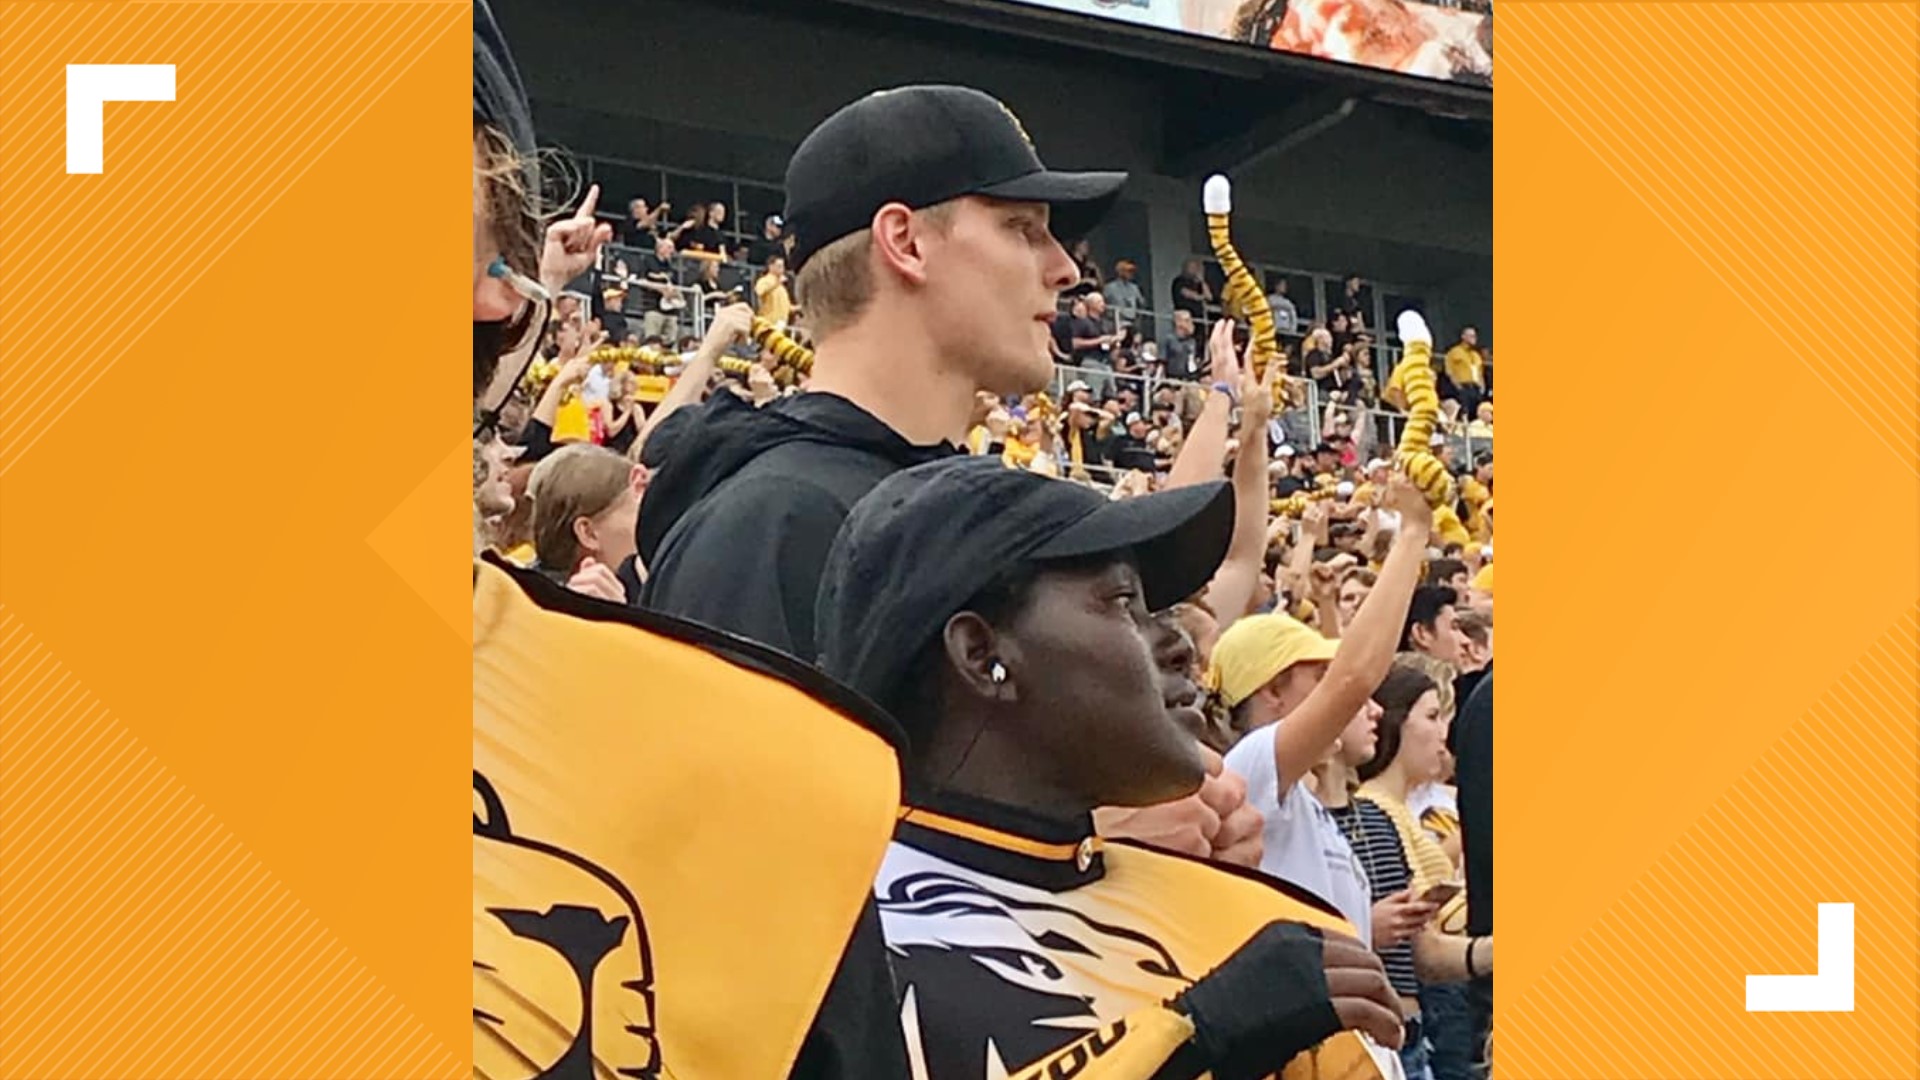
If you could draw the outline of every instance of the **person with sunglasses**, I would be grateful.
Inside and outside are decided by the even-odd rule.
[[[497,418],[542,338],[548,298],[589,263],[605,234],[592,218],[593,190],[578,212],[543,231],[531,114],[505,40],[486,0],[473,0],[474,146],[473,394],[476,516],[473,574],[473,1056],[476,1074],[860,1078],[899,1080],[908,1074],[893,991],[872,912],[869,886],[898,814],[897,738],[892,723],[789,656],[688,623],[591,598],[482,554],[481,501],[499,507]],[[681,718],[710,709],[733,716],[726,734],[688,733]],[[607,678],[645,680],[642,694],[609,694]],[[602,521],[593,533],[625,547],[625,533]],[[717,777],[735,789],[727,799],[711,798]],[[777,904],[758,894],[774,881]]]

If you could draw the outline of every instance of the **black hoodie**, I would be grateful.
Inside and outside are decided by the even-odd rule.
[[[639,556],[649,571],[640,606],[729,631],[812,663],[815,595],[830,545],[853,505],[884,478],[910,466],[961,452],[951,443],[917,447],[850,400],[827,393],[804,393],[758,409],[724,391],[699,408],[680,410],[649,436],[644,458],[655,471],[643,499],[637,532]]]
[[[647,439],[642,461],[654,471],[642,503],[637,530],[639,556],[650,571],[643,590],[630,563],[620,572],[630,598],[639,594],[642,606],[731,632],[813,663],[814,602],[829,547],[853,505],[885,477],[912,465],[961,452],[950,444],[916,447],[869,413],[836,394],[807,393],[756,409],[730,392],[719,392],[703,407],[684,409],[665,420]],[[895,992],[875,908],[870,896],[792,1071],[792,1080],[903,1080],[908,1072]]]

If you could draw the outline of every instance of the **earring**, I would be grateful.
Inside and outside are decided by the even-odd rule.
[[[990,665],[989,672],[990,680],[996,685],[1005,684],[1008,678],[1008,672],[1004,665],[998,660],[993,660]]]

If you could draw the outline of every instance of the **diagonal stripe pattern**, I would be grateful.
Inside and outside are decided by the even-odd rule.
[[[8,4],[0,40],[0,161],[0,234],[12,238],[0,269],[0,331],[9,343],[7,377],[0,381],[0,476],[118,363],[137,357],[141,336],[331,144],[314,133],[347,131],[433,40],[465,26],[469,5],[457,3],[365,3],[111,4]],[[175,102],[107,105],[104,174],[80,179],[64,174],[66,63],[173,63],[178,71]],[[297,306],[302,282],[317,288],[353,268],[365,272],[369,238],[337,238],[338,248],[288,254],[289,300]],[[186,377],[217,379],[217,359],[242,347],[210,333],[206,367]],[[94,311],[111,312],[111,348],[103,354]],[[89,315],[78,330],[70,316]]]
[[[1911,406],[1916,367],[1907,308],[1913,295],[1916,15],[1912,4],[1518,3],[1502,8],[1499,31],[1502,77],[1524,84],[1762,321],[1782,328],[1782,351],[1803,363],[1902,465],[1920,474],[1914,455],[1920,420]]]
[[[1920,991],[1914,870],[1920,851],[1914,832],[1917,745],[1913,665],[1920,648],[1920,622],[1910,610],[1639,881],[1521,997],[1500,1003],[1501,1071],[1535,1080],[1586,1080],[1593,1077],[1698,1080],[1769,1076],[1838,1080],[1909,1075],[1914,1063],[1913,1018]],[[1744,1016],[1745,975],[1816,970],[1813,916],[1820,902],[1852,902],[1856,908],[1856,1011],[1848,1014]],[[1900,774],[1898,783],[1860,782],[1890,769]]]
[[[0,1076],[12,1078],[93,1077],[453,1077],[462,1066],[221,823],[44,648],[12,612],[0,606],[0,784],[7,806],[0,818],[0,917],[9,945],[0,952],[0,1009],[9,1030],[34,1034],[0,1042]]]

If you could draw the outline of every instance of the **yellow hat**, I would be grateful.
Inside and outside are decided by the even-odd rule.
[[[591,437],[591,425],[585,403],[577,395],[569,398],[558,406],[552,429],[551,441],[557,444],[584,441]]]
[[[1493,564],[1488,564],[1481,569],[1472,580],[1471,585],[1472,589],[1490,596],[1493,596]]]
[[[1214,647],[1211,658],[1211,682],[1219,689],[1222,699],[1229,707],[1236,706],[1278,675],[1298,663],[1333,660],[1338,645],[1298,620],[1283,614],[1252,615],[1236,621],[1223,632]]]

